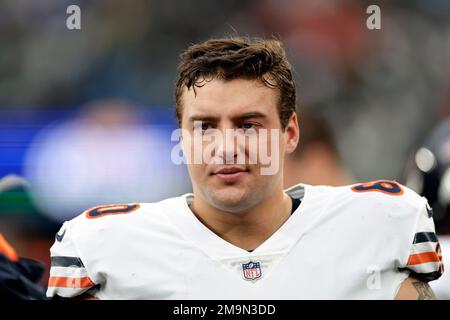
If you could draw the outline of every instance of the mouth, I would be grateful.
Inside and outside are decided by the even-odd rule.
[[[245,168],[234,166],[230,166],[232,167],[223,167],[217,170],[213,171],[212,175],[227,183],[233,183],[238,181],[242,178],[247,174],[248,174],[249,170]]]

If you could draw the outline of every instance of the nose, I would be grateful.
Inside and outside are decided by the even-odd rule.
[[[221,157],[224,164],[235,164],[237,159],[240,154],[244,152],[245,148],[242,143],[242,139],[239,139],[239,136],[243,133],[240,133],[237,129],[230,125],[231,126],[225,126],[221,128],[221,139],[216,140],[215,150],[216,156]]]

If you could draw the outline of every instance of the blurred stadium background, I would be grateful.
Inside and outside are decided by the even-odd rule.
[[[170,163],[171,133],[175,127],[173,90],[179,53],[191,43],[225,35],[276,36],[283,40],[290,60],[295,70],[300,110],[304,107],[318,110],[332,126],[344,166],[360,181],[384,178],[402,180],[403,170],[408,157],[434,126],[450,114],[450,4],[449,0],[357,1],[249,0],[209,1],[99,0],[93,1],[57,0],[2,0],[0,6],[0,177],[8,176],[0,190],[0,231],[16,248],[19,254],[49,263],[48,250],[62,221],[70,219],[92,205],[130,201],[152,201],[190,191],[190,184],[185,168]],[[72,4],[80,5],[82,30],[66,29],[66,7]],[[381,6],[381,30],[368,30],[366,9],[371,3]]]

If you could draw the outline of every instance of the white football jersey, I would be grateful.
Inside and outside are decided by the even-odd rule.
[[[63,225],[51,250],[52,263],[47,296],[75,297],[87,291],[100,299],[393,299],[403,281],[412,273],[426,282],[438,278],[443,270],[433,220],[426,200],[407,188],[392,181],[377,181],[370,183],[339,187],[297,185],[285,191],[293,198],[301,199],[301,203],[284,224],[267,240],[251,252],[235,246],[219,237],[198,220],[189,207],[194,195],[188,194],[159,202],[95,207]]]
[[[437,280],[438,281],[433,281],[430,285],[435,294],[437,299],[442,300],[450,300],[450,272],[445,272],[442,277]],[[439,242],[441,246],[441,250],[443,258],[443,262],[445,266],[450,265],[450,235],[444,236],[439,236]]]

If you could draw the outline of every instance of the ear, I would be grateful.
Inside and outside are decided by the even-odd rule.
[[[292,153],[296,148],[299,141],[300,133],[297,114],[294,111],[285,129],[285,133],[284,133],[286,144],[285,152],[288,154]]]

